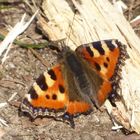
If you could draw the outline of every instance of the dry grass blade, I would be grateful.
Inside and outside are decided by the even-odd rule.
[[[24,14],[20,22],[17,23],[14,27],[7,35],[0,45],[0,56],[1,56],[3,52],[7,49],[7,51],[5,53],[4,57],[2,59],[2,64],[3,64],[7,57],[7,55],[13,42],[16,38],[16,37],[26,30],[27,28],[35,17],[38,12],[37,10],[35,13],[28,22],[25,22],[25,20],[26,14]]]

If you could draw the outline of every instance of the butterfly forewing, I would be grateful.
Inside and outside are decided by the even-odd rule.
[[[68,88],[66,82],[64,78],[64,74],[62,72],[63,65],[58,65],[45,72],[38,78],[29,91],[25,96],[21,105],[21,109],[23,112],[27,112],[34,118],[40,115],[41,116],[47,116],[45,115],[53,116],[53,112],[57,113],[58,112],[66,112],[71,115],[75,115],[86,112],[90,110],[90,105],[83,100],[82,97],[76,95],[76,93],[71,93]],[[71,98],[71,94],[74,95],[72,100],[69,98]]]
[[[105,40],[103,41],[99,41],[83,45],[79,46],[76,50],[76,53],[81,55],[81,57],[83,57],[101,76],[107,79],[109,79],[113,76],[116,66],[117,63],[120,55],[120,48],[119,44],[117,40]]]
[[[65,107],[68,101],[67,92],[65,89],[64,85],[64,81],[62,76],[61,67],[60,64],[45,72],[41,75],[40,76],[33,85],[32,87],[29,91],[25,96],[21,105],[21,110],[25,112],[32,112],[30,113],[32,117],[37,117],[33,115],[36,115],[38,111],[42,110],[42,114],[39,114],[43,116],[50,114],[49,113],[49,111],[55,111],[56,109],[56,112],[60,110],[65,110]]]

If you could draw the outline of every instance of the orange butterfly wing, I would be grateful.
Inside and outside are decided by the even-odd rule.
[[[61,112],[61,114],[66,112],[67,113],[71,115],[73,115],[86,112],[89,110],[90,110],[90,105],[84,102],[72,101],[69,100],[69,94],[65,87],[65,85],[61,69],[61,65],[58,65],[45,72],[41,75],[40,76],[33,85],[31,89],[29,91],[25,96],[21,105],[21,111],[26,112],[27,112],[32,116],[30,117],[35,118],[38,116],[48,116],[46,115],[53,116],[57,117],[56,116],[57,113]],[[55,111],[55,115],[54,113]]]
[[[118,63],[120,63],[119,60],[123,59],[126,53],[125,50],[125,46],[121,44],[118,40],[102,40],[104,41],[99,41],[83,45],[79,46],[76,50],[77,54],[79,54],[89,63],[100,75],[106,79],[110,79],[114,74]]]
[[[118,87],[118,83],[120,79],[120,74],[119,76],[121,70],[121,66],[124,62],[125,59],[127,55],[126,50],[126,46],[121,44],[118,40],[102,40],[104,41],[99,41],[79,46],[76,50],[77,55],[79,55],[91,65],[89,66],[92,66],[94,70],[96,70],[99,75],[105,80],[100,90],[97,94],[98,101],[100,105],[102,105],[106,99],[107,98],[108,98],[111,92],[115,92]]]

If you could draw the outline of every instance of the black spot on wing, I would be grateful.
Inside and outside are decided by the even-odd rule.
[[[109,63],[110,60],[109,57],[106,57],[106,59]]]
[[[57,95],[55,94],[53,94],[52,97],[53,100],[56,100],[57,99]]]
[[[96,70],[99,71],[101,70],[101,68],[99,64],[97,63],[95,63]]]
[[[33,87],[29,90],[28,94],[30,94],[31,99],[38,99],[38,95]]]
[[[45,79],[45,77],[42,73],[42,75],[40,75],[38,79],[37,78],[36,82],[41,89],[45,91],[46,90],[48,89],[48,86]]]
[[[106,67],[107,69],[108,65],[108,64],[104,62],[104,67]]]
[[[50,74],[51,79],[56,80],[57,78],[53,70],[51,68],[48,72],[49,76]]]
[[[59,90],[62,94],[63,93],[65,92],[65,88],[61,85],[59,85]]]
[[[105,40],[105,44],[106,43],[108,48],[109,48],[110,51],[113,51],[116,47],[112,44],[112,40]]]
[[[93,57],[94,55],[94,54],[90,47],[86,47],[86,49],[90,56]]]
[[[106,54],[105,53],[104,48],[103,50],[102,45],[100,41],[96,42],[93,42],[92,44],[95,49],[102,55]]]
[[[48,95],[46,95],[46,99],[50,99],[50,96]]]

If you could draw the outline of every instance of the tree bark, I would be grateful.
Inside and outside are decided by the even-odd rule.
[[[127,51],[130,57],[130,58],[126,60],[126,64],[122,69],[122,79],[120,83],[121,89],[118,94],[122,97],[122,101],[116,101],[117,106],[116,108],[112,107],[109,101],[106,101],[105,105],[109,113],[112,117],[115,123],[122,126],[130,131],[134,131],[140,135],[140,81],[140,60],[139,58],[140,54],[139,47],[140,41],[138,37],[137,37],[129,23],[122,14],[118,12],[116,8],[107,0],[47,0],[43,0],[42,7],[44,16],[38,16],[38,24],[44,33],[50,40],[55,41],[64,40],[66,45],[70,46],[70,48],[74,50],[79,45],[99,40],[112,39],[117,39],[123,43],[127,45]]]

